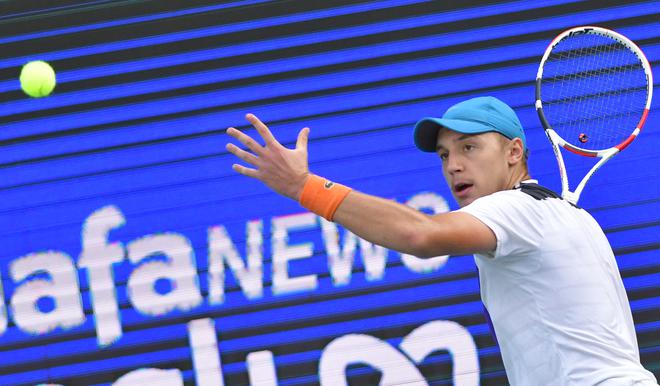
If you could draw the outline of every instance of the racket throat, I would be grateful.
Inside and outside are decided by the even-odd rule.
[[[581,192],[575,191],[577,192],[572,192],[568,190],[566,190],[562,192],[562,198],[564,198],[564,199],[572,204],[576,205],[580,196]]]
[[[566,175],[565,166],[564,169],[562,179],[562,197],[573,204],[577,204],[581,194],[587,183],[596,171],[611,158],[620,152],[618,148],[612,148],[597,153],[597,157],[601,158],[598,161],[583,178],[576,188],[572,193],[569,189],[568,180]],[[563,159],[559,162],[563,165]]]

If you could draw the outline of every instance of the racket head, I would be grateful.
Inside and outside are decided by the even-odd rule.
[[[540,63],[536,80],[536,109],[546,133],[553,131],[555,135],[548,135],[551,141],[574,153],[585,156],[601,156],[610,149],[622,150],[634,140],[644,125],[651,103],[653,82],[650,64],[641,49],[625,36],[605,28],[593,26],[581,26],[564,31],[549,44]]]

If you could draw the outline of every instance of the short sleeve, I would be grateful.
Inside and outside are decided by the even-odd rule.
[[[541,243],[543,231],[543,218],[539,201],[517,190],[498,192],[478,199],[457,211],[472,215],[489,227],[495,234],[497,241],[496,248],[490,257],[497,258],[525,255],[537,249]]]

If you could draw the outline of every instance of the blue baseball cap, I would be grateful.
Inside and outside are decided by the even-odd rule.
[[[418,121],[414,128],[414,142],[419,149],[426,152],[435,152],[438,132],[443,127],[464,134],[476,134],[488,132],[497,132],[510,139],[518,138],[522,140],[524,151],[527,151],[526,138],[521,124],[514,110],[502,101],[491,96],[473,98],[456,104],[450,107],[441,118],[426,117]]]

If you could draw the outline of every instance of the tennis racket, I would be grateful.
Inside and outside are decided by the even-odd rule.
[[[560,169],[563,199],[576,204],[587,182],[602,165],[629,145],[640,133],[648,114],[652,97],[653,82],[651,68],[647,59],[639,47],[623,35],[604,28],[592,26],[581,26],[564,31],[549,44],[541,60],[536,79],[536,110],[546,134],[552,144]],[[578,155],[601,158],[583,178],[574,191],[570,191],[567,173],[560,147]]]

